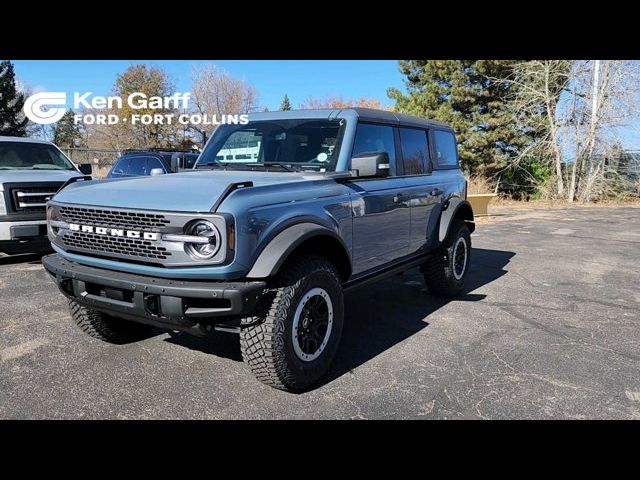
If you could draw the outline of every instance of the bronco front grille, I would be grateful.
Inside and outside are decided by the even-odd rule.
[[[63,240],[66,246],[72,249],[81,249],[102,252],[106,254],[116,254],[158,260],[164,260],[172,254],[166,248],[153,245],[154,242],[138,239],[119,237],[114,237],[84,232],[68,231],[64,235]]]
[[[59,210],[60,218],[67,222],[87,225],[138,230],[156,231],[168,225],[171,222],[162,214],[113,210],[98,208],[75,207],[61,206]]]

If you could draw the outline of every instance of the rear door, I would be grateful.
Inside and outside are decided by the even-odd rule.
[[[430,248],[431,243],[437,235],[442,197],[442,189],[438,177],[433,175],[428,131],[422,128],[399,127],[399,133],[400,149],[411,209],[409,253],[419,253]]]
[[[410,212],[405,179],[397,175],[397,156],[394,127],[380,124],[358,123],[352,156],[364,153],[385,152],[389,155],[390,162],[389,177],[353,180],[346,184],[353,190],[351,194],[353,221],[353,273],[357,274],[380,266],[408,254],[409,246],[410,224]]]

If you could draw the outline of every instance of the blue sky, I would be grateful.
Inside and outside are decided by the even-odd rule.
[[[260,106],[276,110],[286,92],[295,108],[310,95],[317,98],[327,95],[341,96],[345,99],[350,98],[368,97],[378,99],[383,106],[394,104],[386,95],[387,88],[391,86],[403,88],[403,78],[398,69],[398,63],[394,60],[307,60],[303,61],[239,60],[210,61],[229,72],[235,77],[244,79],[253,85],[258,93]],[[203,62],[175,60],[167,61],[94,60],[90,61],[16,60],[14,64],[17,78],[36,91],[90,91],[97,95],[106,95],[110,93],[116,75],[135,63],[146,63],[160,66],[167,71],[175,83],[177,92],[186,92],[190,90],[191,67]]]

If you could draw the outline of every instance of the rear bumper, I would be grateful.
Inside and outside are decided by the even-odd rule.
[[[96,268],[65,260],[62,256],[56,254],[43,257],[42,262],[44,267],[54,278],[61,292],[84,306],[110,314],[118,317],[171,329],[184,330],[193,333],[202,333],[208,330],[219,320],[250,315],[254,310],[266,287],[266,282],[215,282],[185,281],[144,276]]]

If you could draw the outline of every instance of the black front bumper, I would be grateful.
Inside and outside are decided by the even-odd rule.
[[[91,267],[66,260],[58,254],[42,257],[43,266],[54,278],[61,292],[84,306],[118,317],[171,329],[184,330],[193,333],[204,333],[212,328],[214,323],[248,315],[253,312],[266,287],[266,282],[209,282],[176,280],[144,276]]]

